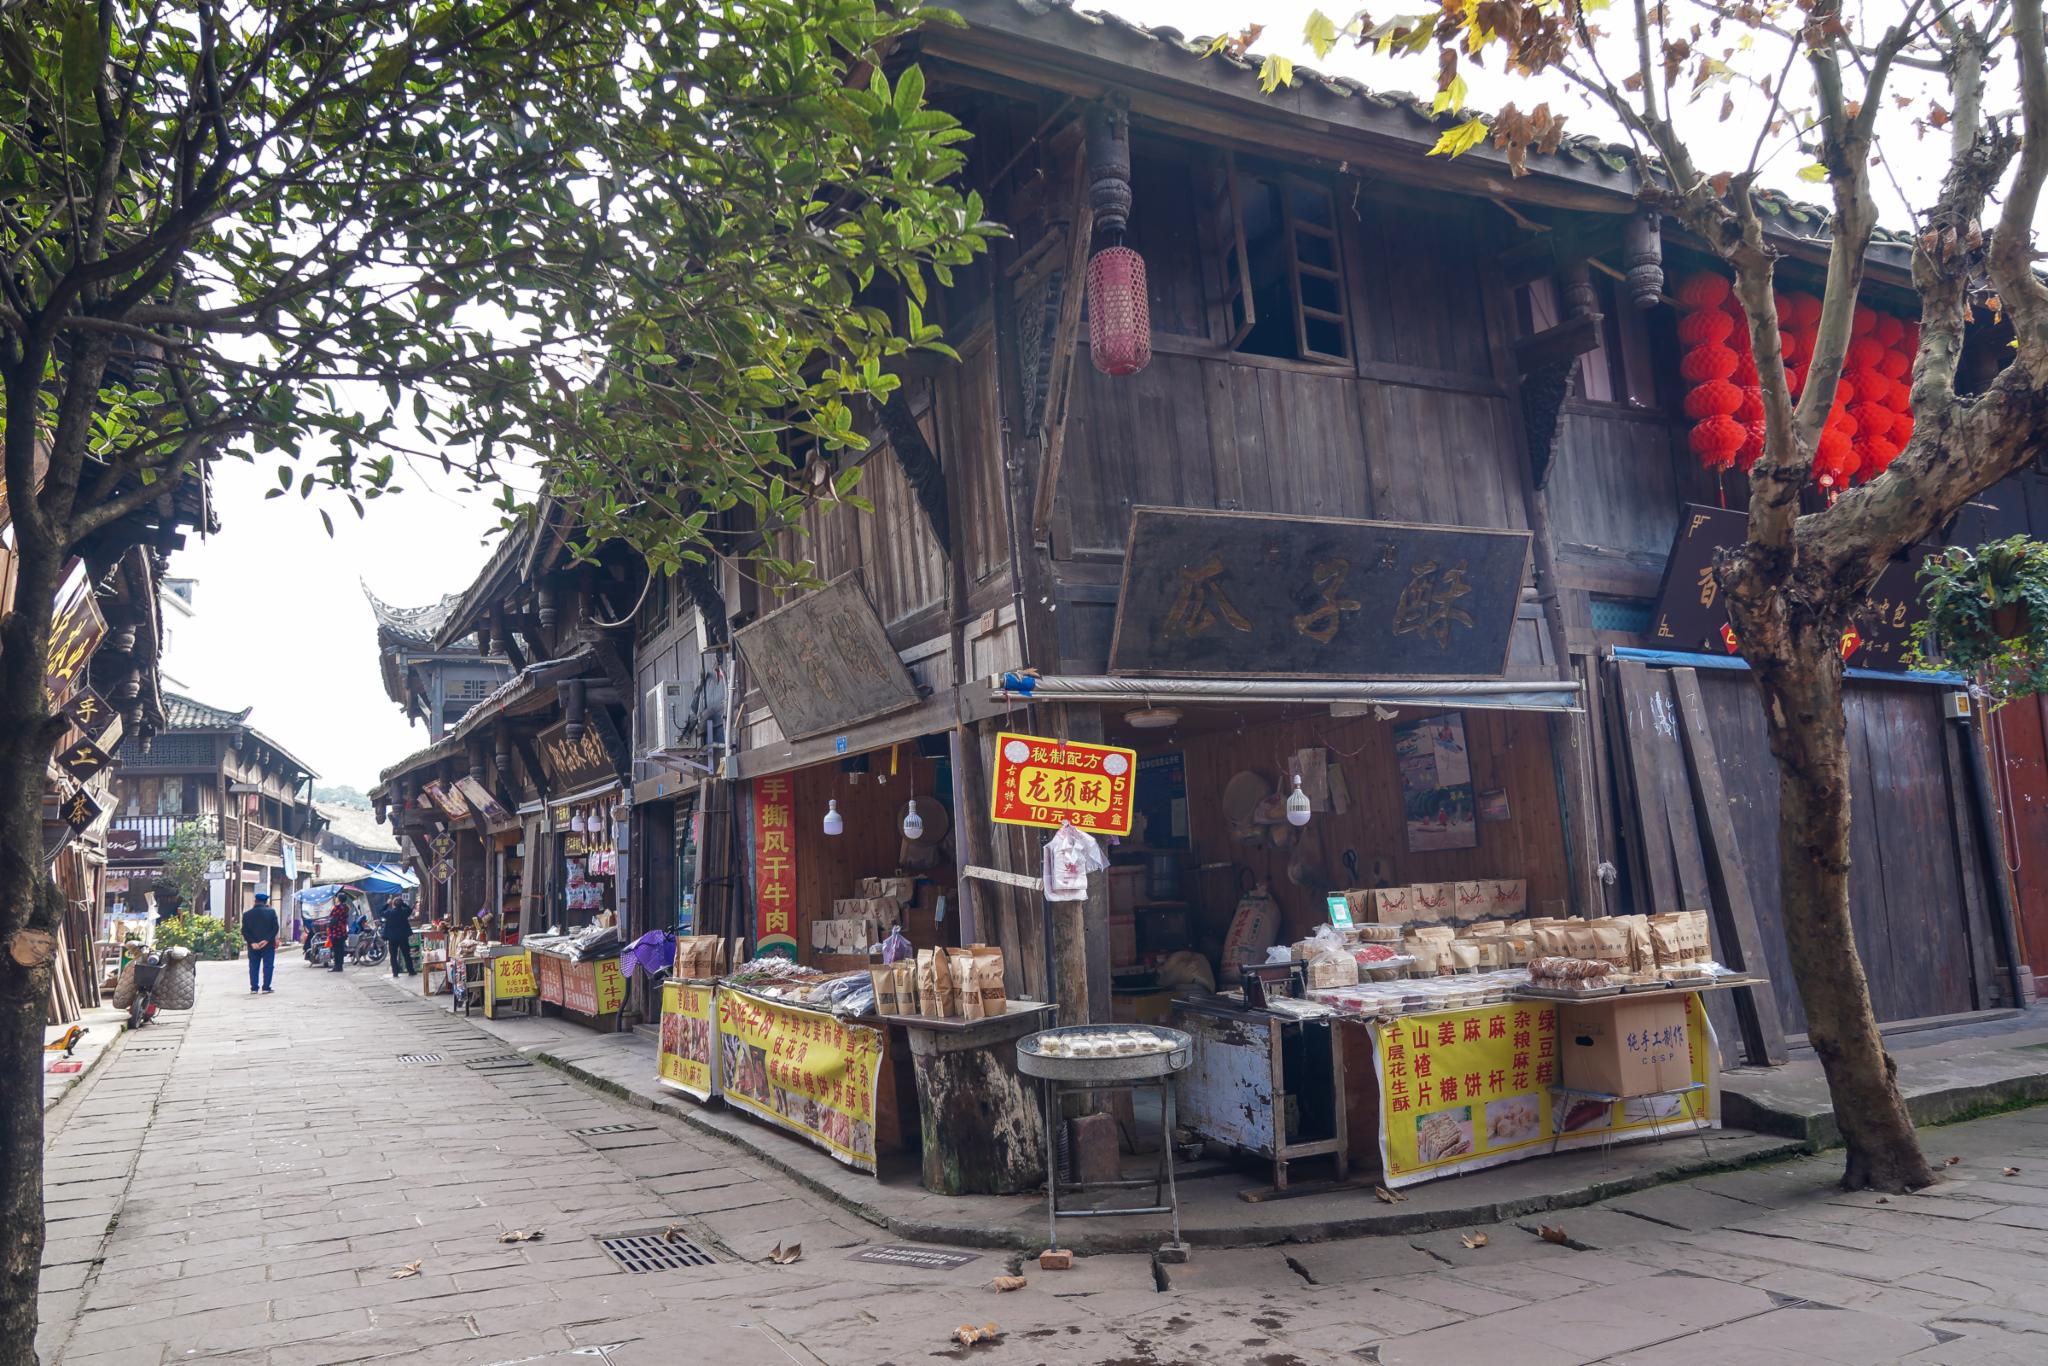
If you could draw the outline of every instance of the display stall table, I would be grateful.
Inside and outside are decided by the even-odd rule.
[[[1054,1005],[1010,1000],[1002,1016],[976,1020],[895,1015],[873,1017],[906,1032],[913,1062],[921,1136],[923,1188],[939,1194],[1016,1194],[1039,1189],[1045,1174],[1046,1150],[1041,1146],[1039,1118],[1018,1066],[1016,1040],[1041,1029]]]
[[[1176,1082],[1182,1123],[1203,1139],[1273,1163],[1275,1189],[1286,1190],[1289,1162],[1312,1156],[1334,1156],[1338,1181],[1349,1178],[1349,1130],[1342,1101],[1346,1093],[1344,1048],[1336,1017],[1297,1020],[1220,997],[1189,997],[1174,1001],[1174,1021],[1193,1041],[1193,1060]]]
[[[607,1027],[617,1028],[626,996],[626,979],[617,955],[579,961],[570,955],[531,945],[526,950],[532,954],[539,999],[544,1014],[548,1005],[595,1028]]]

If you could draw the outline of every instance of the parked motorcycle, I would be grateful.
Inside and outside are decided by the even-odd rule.
[[[155,1018],[159,1008],[155,998],[160,979],[166,969],[191,957],[191,949],[181,946],[175,946],[161,952],[151,951],[137,962],[135,974],[135,994],[130,1006],[129,1029],[139,1029]]]
[[[347,962],[358,965],[374,965],[382,963],[386,955],[386,947],[383,941],[373,930],[362,928],[351,933],[344,950]],[[323,929],[308,936],[302,950],[305,963],[311,966],[324,967],[329,964],[328,936]]]

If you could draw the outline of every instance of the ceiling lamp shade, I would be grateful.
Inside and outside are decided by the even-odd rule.
[[[1126,724],[1136,729],[1163,729],[1172,727],[1180,721],[1182,713],[1179,709],[1168,706],[1150,706],[1125,712],[1124,719]]]
[[[1126,376],[1144,369],[1151,357],[1147,276],[1143,258],[1129,247],[1111,246],[1093,255],[1087,266],[1086,283],[1091,361],[1099,371],[1112,376]]]
[[[837,809],[836,799],[828,800],[828,809],[822,821],[823,833],[828,836],[838,836],[844,832],[844,819]]]

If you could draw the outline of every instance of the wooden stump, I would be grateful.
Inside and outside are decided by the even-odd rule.
[[[923,1187],[946,1195],[1031,1193],[1042,1189],[1045,1165],[1042,1119],[1035,1085],[1016,1070],[1016,1040],[1045,1026],[1045,1015],[1033,1011],[980,1022],[954,1022],[946,1029],[908,1025],[920,1113]]]

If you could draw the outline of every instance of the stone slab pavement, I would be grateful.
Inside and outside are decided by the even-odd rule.
[[[65,1366],[150,1366],[197,1361],[282,1366],[379,1361],[480,1366],[717,1362],[719,1366],[909,1366],[934,1360],[1046,1366],[1403,1366],[1498,1359],[1515,1363],[2037,1363],[2048,1358],[2048,1108],[1928,1130],[1930,1152],[1955,1161],[1932,1191],[1895,1199],[1839,1192],[1837,1157],[1798,1157],[1633,1192],[1581,1208],[1467,1228],[1254,1248],[1197,1248],[1189,1263],[1160,1267],[1143,1255],[1097,1255],[1003,1294],[988,1283],[1019,1264],[1011,1253],[967,1248],[952,1267],[856,1259],[901,1241],[720,1138],[543,1069],[476,1026],[366,980],[377,969],[289,972],[269,998],[237,988],[237,964],[205,965],[198,1008],[124,1040],[82,1086],[50,1143],[42,1359]],[[635,1273],[623,1269],[595,1239],[637,1231],[661,1257],[701,1248],[700,1265]],[[961,1323],[997,1325],[994,1342],[958,1348],[947,1337]],[[802,1258],[776,1266],[767,1254],[795,1242]]]

